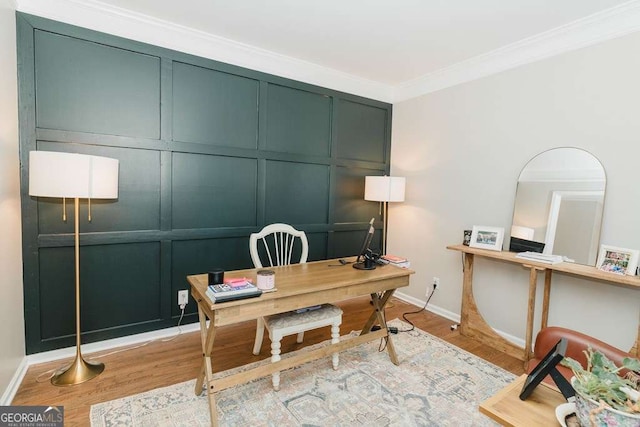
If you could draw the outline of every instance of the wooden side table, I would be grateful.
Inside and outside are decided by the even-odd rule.
[[[545,427],[559,425],[555,413],[555,408],[567,401],[558,390],[543,382],[539,384],[525,401],[519,400],[519,394],[528,375],[524,374],[513,382],[488,399],[479,406],[480,412],[505,426],[522,427],[533,427],[538,426]]]

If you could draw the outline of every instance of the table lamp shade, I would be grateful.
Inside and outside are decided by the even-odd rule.
[[[44,197],[108,199],[118,199],[118,179],[119,161],[111,158],[96,156],[62,152],[31,151],[29,159],[29,195]]]
[[[405,198],[405,177],[375,176],[365,176],[365,200],[369,201],[392,202],[403,202]]]

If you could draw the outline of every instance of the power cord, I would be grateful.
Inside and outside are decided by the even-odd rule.
[[[416,311],[403,313],[402,316],[405,321],[411,325],[411,329],[404,330],[400,330],[397,332],[410,332],[414,330],[415,326],[410,320],[406,318],[407,315],[420,313],[421,312],[425,310],[426,308],[437,288],[437,282],[436,284],[434,281],[432,290],[427,299],[424,305],[420,310]]]
[[[388,327],[388,331],[393,334],[413,331],[415,329],[415,325],[410,320],[406,318],[407,315],[420,313],[425,310],[437,287],[437,283],[433,282],[433,288],[426,301],[424,305],[421,309],[416,311],[403,313],[402,316],[405,321],[411,325],[411,329],[404,330],[400,330],[396,327]],[[385,350],[388,342],[388,337],[386,336],[381,339],[378,351],[381,352]],[[381,329],[380,325],[375,325],[372,327],[372,331]]]
[[[149,344],[156,342],[170,342],[182,334],[181,322],[182,322],[184,316],[186,304],[180,304],[181,314],[177,325],[178,329],[178,333],[171,337],[162,339],[158,338],[144,342],[140,344],[115,350],[104,354],[93,355],[85,359],[91,361],[126,351],[141,348]],[[36,377],[36,383],[42,383],[48,381],[58,372],[62,372],[70,366],[66,364],[58,368],[51,369],[42,373]],[[49,375],[44,379],[42,377],[46,375]]]

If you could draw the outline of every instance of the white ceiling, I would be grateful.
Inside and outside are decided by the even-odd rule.
[[[17,10],[277,75],[389,102],[397,102],[544,58],[640,30],[640,0],[136,0],[16,0]]]
[[[243,43],[385,84],[397,85],[454,64],[563,25],[628,1],[624,0],[349,0],[179,0],[101,0],[102,2]]]

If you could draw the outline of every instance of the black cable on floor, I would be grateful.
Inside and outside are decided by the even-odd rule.
[[[406,315],[415,314],[419,313],[425,310],[436,289],[437,288],[435,284],[434,285],[432,291],[426,301],[424,305],[420,310],[411,312],[407,312],[402,314],[402,318],[408,323],[411,325],[411,329],[404,330],[400,330],[397,332],[409,332],[414,330],[415,326],[410,320],[406,318]]]
[[[420,310],[416,311],[403,313],[402,317],[405,321],[411,325],[411,329],[403,330],[398,330],[397,333],[405,332],[409,332],[415,330],[415,326],[410,320],[406,318],[406,315],[415,314],[419,313],[425,310],[436,289],[436,285],[435,282],[432,291],[429,295],[424,305]],[[378,351],[381,352],[385,350],[387,345],[388,341],[387,337],[382,337],[381,340]],[[386,319],[386,306],[385,309],[384,307]]]

